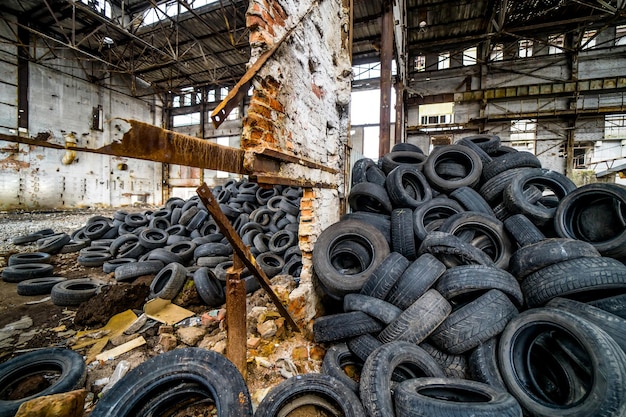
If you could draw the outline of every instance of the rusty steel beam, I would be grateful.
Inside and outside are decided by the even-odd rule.
[[[391,119],[390,121],[391,100],[392,78],[392,62],[394,53],[393,50],[393,12],[390,5],[385,5],[383,10],[381,44],[381,59],[380,88],[381,92],[380,103],[380,123],[379,146],[379,155],[381,157],[390,151]]]
[[[294,332],[300,332],[300,329],[276,293],[272,290],[270,280],[265,273],[258,265],[254,257],[247,246],[243,242],[227,218],[221,210],[218,203],[207,184],[203,183],[197,190],[197,194],[217,224],[221,232],[227,239],[233,248],[234,253],[257,279],[262,287],[265,289],[280,313],[285,319]]]
[[[156,126],[134,120],[124,120],[132,126],[123,136],[122,141],[109,144],[98,149],[103,153],[118,156],[123,156],[154,161],[229,172],[242,174],[246,173],[243,165],[244,151],[240,149],[219,145],[208,141],[160,128]]]
[[[246,322],[247,316],[245,283],[241,278],[241,273],[243,270],[243,264],[239,256],[235,255],[233,258],[233,266],[227,271],[226,292],[226,301],[227,347],[226,352],[229,359],[239,370],[245,381],[247,378],[247,329]]]

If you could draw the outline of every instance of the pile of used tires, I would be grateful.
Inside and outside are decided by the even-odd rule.
[[[626,188],[615,184],[591,184],[577,188],[566,176],[543,168],[535,155],[501,146],[498,136],[480,135],[462,139],[454,145],[435,147],[428,157],[412,144],[397,145],[377,163],[369,159],[359,160],[352,169],[352,187],[348,200],[352,211],[320,234],[313,251],[313,266],[328,309],[334,313],[315,319],[312,330],[316,341],[331,344],[323,363],[323,372],[341,381],[359,398],[367,416],[522,416],[626,416],[626,265]]]
[[[49,264],[50,254],[78,252],[77,262],[82,266],[103,268],[104,273],[113,273],[117,282],[129,282],[143,275],[156,275],[151,285],[151,298],[172,299],[176,297],[188,278],[192,277],[200,298],[209,306],[219,306],[225,302],[224,289],[227,269],[232,265],[232,248],[198,197],[194,196],[188,199],[170,198],[163,208],[155,211],[129,212],[119,210],[110,218],[103,216],[92,216],[84,226],[70,234],[45,230],[29,235],[16,237],[13,243],[22,244],[36,242],[37,252],[12,255],[2,275],[4,281],[18,282],[18,293],[22,295],[51,294],[52,302],[58,305],[77,305],[93,296],[104,282],[89,278],[68,280],[53,275],[53,267]],[[302,266],[302,260],[297,238],[301,189],[281,186],[262,188],[253,182],[229,180],[225,185],[212,188],[221,209],[255,257],[256,261],[270,279],[279,274],[291,275],[298,282]],[[257,281],[246,268],[242,275],[248,293],[260,288]]]

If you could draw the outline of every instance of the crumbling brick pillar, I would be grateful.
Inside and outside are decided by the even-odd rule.
[[[253,79],[254,90],[247,113],[243,120],[242,145],[243,150],[271,148],[315,161],[338,172],[331,173],[297,164],[283,164],[279,175],[283,177],[336,185],[336,188],[310,188],[305,190],[302,200],[299,240],[303,256],[303,269],[299,288],[290,295],[290,304],[295,317],[307,324],[316,313],[316,306],[311,253],[316,239],[322,230],[339,220],[341,196],[345,186],[344,170],[348,140],[349,108],[352,74],[347,37],[349,9],[342,7],[342,0],[325,0],[314,3],[310,0],[250,0],[247,16],[247,25],[250,31],[251,64],[285,37],[284,41]]]

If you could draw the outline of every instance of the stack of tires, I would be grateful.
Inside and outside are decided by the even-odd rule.
[[[227,269],[232,265],[233,249],[198,197],[194,196],[188,199],[170,198],[160,210],[136,212],[116,211],[112,217],[92,216],[84,226],[70,234],[38,233],[37,248],[43,254],[78,252],[77,263],[87,267],[101,267],[105,273],[113,273],[117,282],[130,282],[143,275],[155,275],[151,287],[151,297],[173,299],[178,295],[188,278],[192,278],[201,299],[209,306],[219,306],[225,302],[224,289]],[[270,279],[279,274],[291,275],[298,282],[302,266],[302,260],[297,238],[301,189],[281,186],[262,188],[253,182],[229,180],[225,185],[212,188],[221,209],[255,257],[258,264]],[[56,305],[76,305],[94,295],[101,282],[87,278],[79,280],[74,279],[46,288]],[[19,280],[52,275],[52,266],[45,270],[38,264],[20,275]],[[261,287],[246,268],[242,274],[248,293]],[[18,282],[10,271],[2,273],[4,281]]]
[[[356,162],[352,172],[352,187],[348,200],[352,211],[320,234],[313,252],[314,270],[328,310],[336,313],[317,318],[313,325],[314,340],[331,345],[324,360],[323,371],[341,381],[359,396],[367,416],[419,416],[442,415],[468,416],[515,415],[550,416],[617,416],[626,414],[626,265],[626,188],[613,184],[592,184],[578,188],[562,174],[542,168],[535,155],[501,146],[498,136],[480,135],[462,139],[454,145],[437,147],[427,157],[414,145],[400,144],[376,163],[366,158]]]

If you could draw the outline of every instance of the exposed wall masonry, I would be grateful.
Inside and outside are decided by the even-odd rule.
[[[337,184],[337,189],[306,189],[301,202],[300,245],[303,254],[303,266],[300,287],[290,295],[290,305],[295,308],[294,315],[301,320],[310,320],[316,313],[317,307],[314,298],[311,253],[316,239],[322,230],[339,220],[340,204],[339,198],[345,185],[342,168],[348,142],[349,108],[352,72],[349,51],[343,41],[349,26],[345,24],[349,16],[339,0],[326,0],[311,7],[314,1],[278,0],[251,0],[247,13],[247,25],[250,31],[251,63],[280,40],[293,28],[284,42],[261,69],[253,81],[254,90],[250,105],[243,121],[242,148],[246,151],[268,147],[309,159],[338,170],[338,175],[296,164],[283,164],[279,174],[283,177],[333,184]]]

